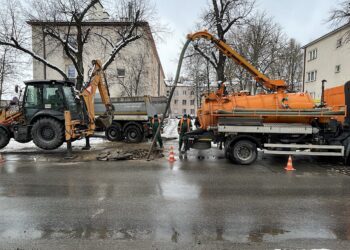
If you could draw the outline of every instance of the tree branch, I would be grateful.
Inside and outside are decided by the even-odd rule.
[[[119,42],[113,50],[110,57],[107,61],[103,66],[103,70],[106,70],[115,59],[116,55],[125,47],[129,44],[141,38],[141,35],[138,35],[134,36],[129,37],[131,38],[126,38],[126,39]]]
[[[210,59],[203,51],[199,49],[199,47],[195,45],[194,48],[197,52],[207,60],[215,69],[217,68],[217,64],[215,64],[215,62]]]
[[[13,38],[11,38],[11,40],[13,43],[8,42],[0,41],[0,45],[8,46],[14,48],[23,52],[31,56],[36,60],[43,63],[44,64],[50,68],[58,72],[63,78],[67,80],[68,78],[68,77],[63,70],[62,70],[56,66],[50,63],[43,58],[34,53],[34,52],[27,49],[23,47]]]

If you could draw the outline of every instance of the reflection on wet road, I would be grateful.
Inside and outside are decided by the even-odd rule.
[[[235,242],[246,243],[275,242],[294,239],[327,240],[350,240],[350,176],[331,173],[308,159],[294,161],[297,171],[290,174],[283,171],[285,159],[267,158],[252,166],[234,166],[224,160],[221,155],[198,161],[196,155],[190,155],[188,159],[170,164],[165,160],[154,162],[135,161],[121,162],[48,163],[12,160],[8,155],[8,161],[0,167],[0,241],[14,241],[84,239],[143,241],[157,241],[174,243],[189,242],[200,244],[207,242]]]

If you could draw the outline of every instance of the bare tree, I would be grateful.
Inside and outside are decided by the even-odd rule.
[[[298,91],[302,91],[301,86],[303,70],[303,52],[299,43],[294,39],[292,38],[286,43],[285,48],[281,52],[276,62],[271,66],[269,70],[269,74],[273,77],[277,79],[282,79],[286,81],[289,87],[289,90],[293,92]]]
[[[290,90],[294,91],[300,82],[302,74],[302,67],[303,55],[299,45],[293,38],[287,41],[287,37],[282,31],[281,27],[270,17],[265,13],[256,12],[252,18],[247,18],[244,24],[232,28],[228,33],[225,41],[250,62],[255,67],[261,72],[265,74],[272,79],[284,79],[290,85]],[[238,65],[233,60],[228,60],[225,64],[225,72],[226,82],[229,91],[238,91],[245,90],[254,94],[258,91],[265,91],[246,70]],[[212,60],[202,51],[197,49],[197,54],[192,51],[188,52],[188,69],[187,73],[189,78],[195,79],[199,71],[205,67],[205,63],[195,59],[196,56],[201,55],[209,61]],[[211,63],[212,68],[215,68],[213,63]]]
[[[199,52],[192,47],[189,47],[185,62],[185,77],[193,86],[193,90],[195,94],[197,106],[200,106],[201,97],[204,92],[210,92],[211,73],[211,69],[209,61],[204,58]]]
[[[29,55],[35,59],[43,63],[54,70],[58,71],[63,77],[67,78],[65,73],[56,66],[48,62],[43,58],[34,53],[29,47],[30,43],[27,42],[30,40],[30,35],[25,25],[25,19],[20,1],[14,0],[3,0],[1,3],[2,6],[5,6],[5,8],[1,9],[0,20],[0,46],[9,47],[20,51]]]
[[[242,55],[255,67],[261,72],[270,76],[270,69],[279,59],[280,55],[284,49],[285,43],[285,37],[280,26],[264,13],[257,13],[254,17],[249,20],[246,25],[237,28],[230,34],[233,47]],[[252,77],[248,76],[240,67],[236,67],[237,77],[242,80],[240,83],[244,90],[248,90],[252,93],[256,93],[257,87],[256,81],[252,81]],[[235,68],[234,65],[230,67]]]
[[[331,10],[327,21],[334,27],[338,27],[342,25],[349,24],[350,22],[350,0],[342,0],[342,1],[338,3],[337,7],[336,7]],[[350,41],[350,31],[348,31],[343,35],[345,43]]]
[[[201,19],[200,27],[208,29],[214,34],[221,40],[225,42],[229,33],[234,27],[238,25],[242,25],[253,9],[255,2],[254,0],[211,0],[211,5],[204,13]],[[213,47],[206,42],[200,40],[196,45],[196,50],[200,53],[210,62],[211,66],[215,69],[218,81],[225,81],[225,74],[226,58],[223,53],[213,49]]]
[[[120,58],[121,60],[126,62],[127,68],[120,70],[125,71],[121,73],[117,71],[117,75],[109,74],[112,84],[116,84],[122,86],[122,95],[130,97],[136,96],[145,95],[151,86],[151,82],[147,82],[149,72],[148,65],[147,61],[149,60],[149,55],[144,51],[138,54],[133,56],[129,56],[126,58]]]
[[[10,48],[5,48],[4,50],[0,52],[0,100],[2,100],[2,96],[5,92],[5,88],[4,87],[5,81],[8,76],[14,74],[13,65],[11,61],[10,63]]]
[[[328,17],[328,22],[331,22],[333,25],[338,26],[343,24],[350,23],[350,0],[342,0],[338,5],[337,7],[332,9],[330,12],[329,19]]]

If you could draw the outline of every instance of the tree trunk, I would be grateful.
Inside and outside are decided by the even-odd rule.
[[[216,71],[217,71],[217,81],[221,81],[224,82],[226,81],[225,74],[225,70],[226,58],[220,51],[219,58]]]
[[[2,69],[0,73],[1,73],[0,84],[0,101],[2,100],[3,88],[4,81],[6,72],[5,68],[6,66],[6,59],[7,49],[5,49],[2,59],[1,64],[1,69]]]
[[[77,23],[77,46],[76,61],[78,69],[77,68],[78,73],[76,85],[76,89],[80,91],[82,89],[84,81],[84,70],[83,57],[84,43],[82,27],[82,23],[83,22],[79,21]]]

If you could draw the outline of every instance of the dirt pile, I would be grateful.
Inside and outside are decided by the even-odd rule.
[[[147,159],[148,151],[147,149],[137,149],[124,151],[124,150],[119,149],[117,150],[113,150],[105,151],[99,154],[96,158],[97,160],[102,161],[110,161],[129,160],[145,160]],[[155,158],[160,158],[164,157],[164,156],[160,150],[154,150],[151,157],[154,159]]]

